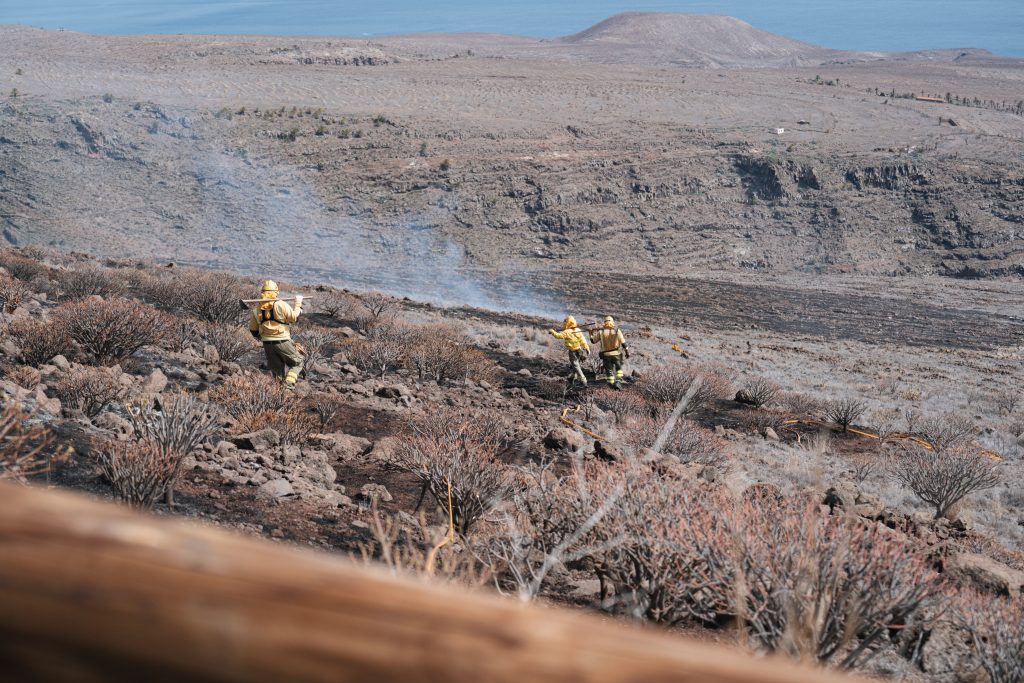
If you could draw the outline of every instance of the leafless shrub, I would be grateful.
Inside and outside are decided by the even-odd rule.
[[[866,407],[866,403],[851,397],[840,398],[826,403],[824,413],[827,420],[836,424],[842,428],[843,433],[846,433],[849,427],[864,414]]]
[[[781,397],[780,402],[783,409],[793,417],[805,417],[816,418],[822,415],[824,410],[824,405],[821,399],[810,394],[793,392],[786,392]]]
[[[308,443],[317,430],[318,426],[317,416],[305,411],[300,405],[290,404],[284,408],[276,411],[270,411],[237,417],[234,433],[244,433],[256,431],[270,427],[279,433],[282,444],[289,444],[302,445]]]
[[[460,380],[471,379],[488,382],[494,384],[501,380],[501,369],[481,351],[473,347],[469,339],[463,334],[450,325],[428,325],[416,329],[409,340],[405,360],[407,365],[423,380],[429,379],[441,383],[450,380]]]
[[[65,325],[71,337],[101,365],[110,365],[127,359],[144,346],[155,343],[162,332],[162,317],[151,307],[140,302],[123,299],[110,299],[99,301],[84,301],[64,304],[55,310],[52,317],[55,323]]]
[[[997,485],[1001,479],[998,463],[973,448],[962,446],[931,451],[911,442],[891,463],[891,472],[895,479],[912,491],[918,498],[934,507],[936,519],[946,516],[957,503],[970,493],[991,488]]]
[[[920,411],[913,407],[909,407],[903,410],[903,417],[906,428],[909,433],[913,433],[917,431],[917,427],[923,415]]]
[[[980,668],[984,670],[990,683],[1019,683],[1024,680],[1024,600],[1019,595],[1009,598],[972,593],[961,593],[954,616],[954,621],[970,635],[975,658]]]
[[[9,249],[0,251],[0,265],[4,268],[15,278],[24,282],[31,282],[43,277],[47,277],[50,269],[39,260]]]
[[[163,331],[160,337],[159,343],[161,347],[167,350],[181,353],[195,345],[200,339],[200,329],[203,323],[194,319],[185,316],[161,312],[161,327]]]
[[[117,272],[95,265],[88,265],[81,268],[58,271],[58,286],[65,298],[72,300],[82,299],[92,296],[98,296],[105,297],[122,295],[128,289],[125,281]]]
[[[459,533],[465,535],[475,523],[503,500],[509,492],[510,476],[505,466],[497,459],[505,427],[490,415],[462,413],[454,410],[445,410],[412,421],[409,430],[395,456],[395,464],[418,476],[438,505],[448,509],[448,487],[450,483],[454,524]]]
[[[770,428],[780,435],[789,417],[788,413],[772,410],[745,409],[739,412],[736,417],[739,426],[747,431],[763,435]]]
[[[405,362],[408,344],[412,336],[411,328],[395,323],[390,323],[369,328],[364,339],[349,340],[345,348],[346,354],[351,362],[362,370],[376,374],[383,378],[389,370],[394,370]]]
[[[21,304],[29,294],[28,289],[23,282],[4,273],[0,273],[0,312],[13,313]]]
[[[67,326],[58,320],[45,321],[37,320],[19,320],[11,323],[7,331],[20,349],[22,359],[26,364],[37,367],[47,362],[55,356],[68,353],[72,347],[70,335]]]
[[[151,404],[128,406],[128,413],[136,439],[153,444],[162,451],[166,460],[173,464],[173,470],[167,479],[165,495],[167,505],[172,507],[174,489],[180,474],[184,457],[200,444],[216,437],[218,430],[219,415],[210,405],[198,400],[191,394],[178,393],[162,398],[159,408]]]
[[[244,373],[231,376],[209,392],[209,399],[224,409],[227,414],[236,419],[252,416],[267,412],[280,411],[291,402],[292,398],[279,382],[267,376],[255,373]]]
[[[741,391],[749,404],[756,408],[761,408],[769,405],[773,403],[778,399],[781,392],[781,387],[775,383],[765,378],[753,378],[744,385]]]
[[[306,372],[315,371],[317,367],[324,359],[329,350],[337,341],[336,333],[326,328],[315,326],[305,328],[293,335],[294,340],[301,345],[304,352]]]
[[[318,309],[330,317],[341,320],[346,320],[351,318],[358,305],[357,299],[345,293],[332,290],[328,290],[319,295],[315,302]]]
[[[321,431],[326,430],[333,422],[341,408],[342,404],[337,397],[330,394],[318,394],[308,399],[307,404],[316,416]]]
[[[53,457],[48,452],[53,440],[52,433],[42,426],[29,424],[30,416],[12,404],[8,404],[0,413],[0,480],[8,480],[23,483],[30,477],[48,472]]]
[[[917,426],[917,432],[927,440],[937,450],[959,447],[970,443],[978,434],[978,430],[972,419],[956,414],[945,414],[941,416],[926,417],[920,420]]]
[[[177,308],[205,321],[213,323],[237,324],[243,312],[240,308],[239,301],[252,293],[250,284],[239,278],[223,273],[195,270],[190,270],[176,276],[177,293]]]
[[[65,374],[55,386],[55,391],[65,408],[80,409],[87,417],[96,417],[106,406],[124,396],[125,389],[114,375],[106,368],[76,367]]]
[[[223,362],[234,362],[243,357],[254,349],[254,343],[252,337],[235,325],[211,322],[199,323],[197,331],[200,341],[212,346],[217,350],[218,356]]]
[[[549,459],[520,468],[509,503],[504,509],[503,528],[487,540],[486,551],[502,571],[496,576],[499,589],[513,589],[521,600],[528,601],[537,596],[551,571],[560,566],[610,551],[623,538],[601,539],[595,533],[595,527],[615,508],[622,493],[622,487],[610,477],[596,477],[597,468],[579,465],[569,474],[559,476],[554,473],[554,460]]]
[[[387,317],[389,313],[395,309],[396,303],[394,299],[380,292],[371,292],[361,296],[359,300],[362,305],[371,316],[375,322]]]
[[[878,470],[879,464],[878,457],[873,455],[861,453],[851,457],[849,461],[850,472],[857,484],[861,486]]]
[[[998,415],[1004,415],[1008,417],[1015,413],[1020,404],[1021,398],[1021,392],[1015,389],[1011,388],[995,397],[994,402]]]
[[[630,390],[615,390],[603,387],[592,391],[590,395],[599,408],[613,413],[619,422],[635,417],[651,416],[654,409],[650,403],[636,393]]]
[[[134,508],[149,510],[167,490],[175,475],[180,458],[149,441],[121,442],[115,441],[96,442],[93,447],[94,456],[101,473],[110,482],[115,496],[121,501]]]
[[[897,410],[880,410],[870,414],[869,421],[871,428],[878,437],[878,445],[880,449],[890,442],[899,431],[897,426],[901,417]]]
[[[4,377],[21,387],[27,389],[33,389],[41,382],[41,373],[34,367],[27,365],[17,365],[5,369],[4,373]]]
[[[729,465],[725,442],[708,429],[704,428],[689,420],[681,419],[676,421],[664,442],[660,452],[664,455],[673,456],[684,464],[695,463],[723,469]],[[664,421],[648,417],[634,417],[618,427],[624,440],[638,458],[642,458],[644,451],[653,448],[665,425]]]
[[[686,395],[692,385],[696,382],[696,392],[687,404],[683,412],[684,415],[691,415],[705,408],[715,401],[731,397],[733,393],[733,387],[730,381],[715,369],[693,365],[664,365],[650,368],[642,376],[636,385],[636,390],[639,394],[652,402],[675,405]]]
[[[127,277],[129,289],[135,293],[146,302],[162,310],[173,312],[178,311],[181,304],[182,291],[177,277],[174,271],[162,270],[143,270],[133,271]],[[240,307],[236,301],[236,308]]]

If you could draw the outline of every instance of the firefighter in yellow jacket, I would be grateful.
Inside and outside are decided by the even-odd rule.
[[[290,325],[296,321],[301,312],[303,298],[300,294],[296,296],[294,308],[284,301],[277,301],[279,288],[275,281],[267,280],[262,283],[260,299],[264,301],[252,310],[249,328],[253,337],[262,341],[269,369],[275,377],[283,378],[285,387],[290,389],[294,387],[303,367],[304,360],[291,339]]]
[[[584,386],[588,384],[582,365],[583,361],[590,354],[590,348],[583,330],[578,327],[574,316],[569,316],[564,319],[562,331],[548,330],[551,335],[563,341],[568,353],[570,368],[570,381],[577,380]]]
[[[621,388],[619,382],[624,376],[623,368],[624,358],[628,358],[629,351],[622,332],[616,326],[612,316],[605,316],[601,329],[595,329],[590,331],[591,342],[599,346],[599,356],[602,361],[607,381],[610,386],[617,389]]]

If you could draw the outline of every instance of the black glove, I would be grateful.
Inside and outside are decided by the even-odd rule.
[[[624,345],[623,344],[623,349],[625,358],[628,359],[630,358],[630,354],[628,346]]]
[[[257,331],[250,330],[250,333],[254,339],[259,339],[259,332]]]

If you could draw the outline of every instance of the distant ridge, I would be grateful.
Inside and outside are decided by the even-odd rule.
[[[763,31],[741,20],[726,16],[678,13],[628,12],[615,15],[581,32],[558,39],[560,43],[591,51],[618,52],[623,61],[635,61],[636,56],[646,52],[653,61],[710,66],[780,66],[822,61],[840,52]]]

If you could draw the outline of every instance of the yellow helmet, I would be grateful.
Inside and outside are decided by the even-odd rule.
[[[612,329],[615,327],[615,322],[612,316],[609,315],[604,317],[603,325],[605,328]]]
[[[261,298],[276,298],[279,292],[279,288],[276,282],[268,279],[263,282],[261,288]]]
[[[577,324],[575,318],[571,315],[564,318],[563,328],[568,329],[575,328]]]

